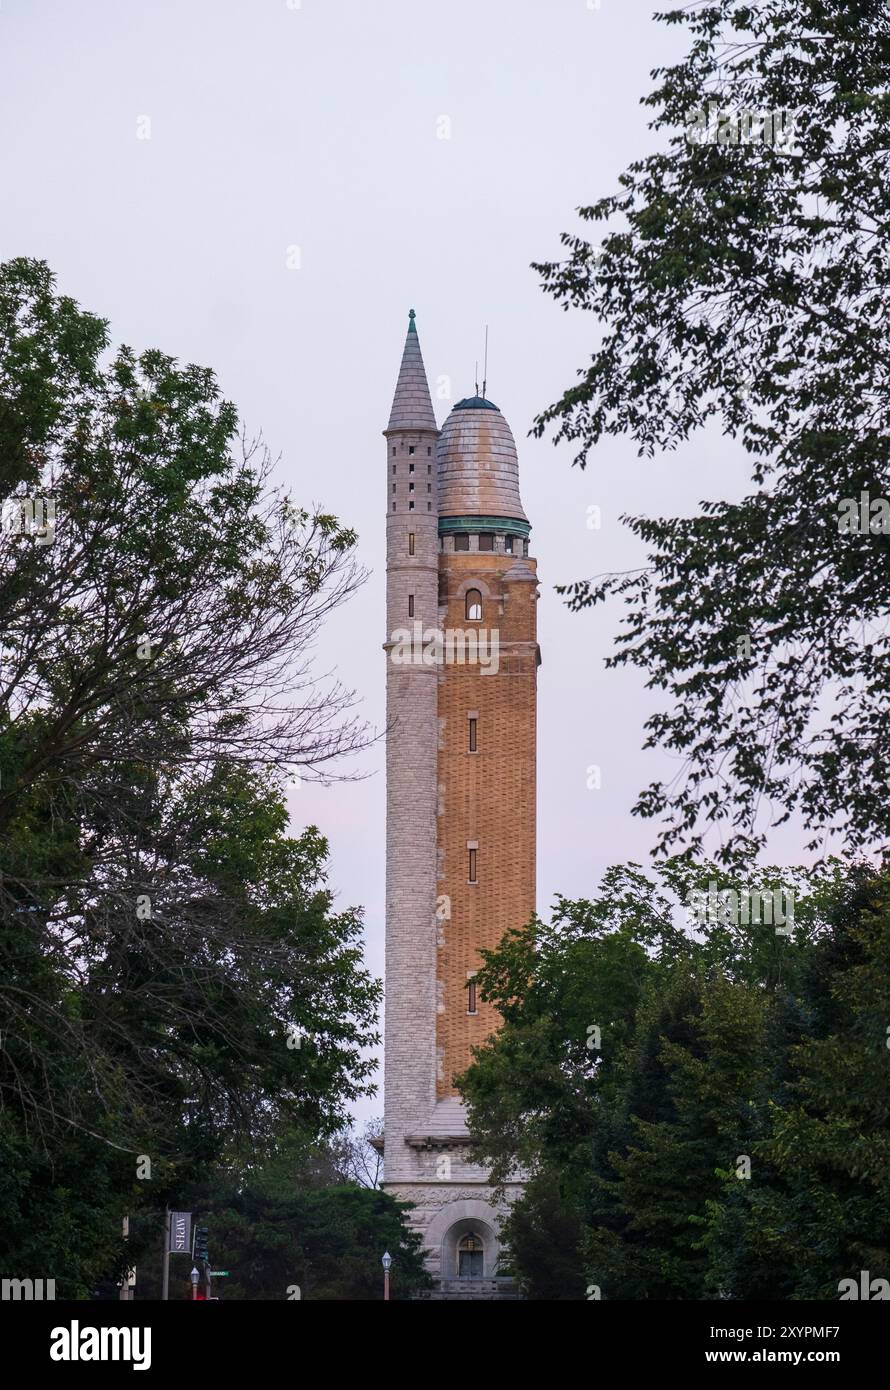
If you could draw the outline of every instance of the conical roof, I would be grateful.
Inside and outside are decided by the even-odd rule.
[[[415,312],[412,308],[409,312],[409,324],[400,369],[387,429],[423,429],[438,430],[433,409],[415,322]]]
[[[437,447],[439,503],[439,516],[486,516],[527,520],[520,498],[517,449],[509,425],[499,410],[492,402],[477,396],[458,402],[443,425]]]

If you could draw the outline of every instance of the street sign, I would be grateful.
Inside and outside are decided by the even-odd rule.
[[[228,1277],[230,1272],[226,1270],[209,1270],[208,1273],[211,1278]]]

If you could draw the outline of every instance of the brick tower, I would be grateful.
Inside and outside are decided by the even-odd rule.
[[[471,1063],[470,1051],[498,1027],[497,1013],[477,997],[474,979],[480,948],[494,947],[507,930],[529,921],[535,906],[536,582],[535,562],[528,556],[530,528],[519,497],[517,452],[507,421],[483,394],[459,402],[438,431],[412,312],[387,430],[387,815],[386,854],[385,1185],[390,1194],[414,1204],[412,1222],[421,1233],[438,1297],[509,1297],[510,1282],[499,1278],[499,1210],[484,1169],[474,1162],[462,1105],[452,1079]]]

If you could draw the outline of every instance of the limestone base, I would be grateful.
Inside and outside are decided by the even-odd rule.
[[[514,1298],[518,1297],[513,1281],[502,1268],[501,1223],[512,1201],[521,1194],[521,1183],[507,1185],[504,1199],[499,1201],[490,1185],[483,1183],[429,1183],[384,1183],[385,1190],[398,1201],[411,1204],[407,1218],[410,1228],[419,1233],[423,1242],[425,1267],[434,1280],[434,1290],[426,1296],[434,1298]],[[481,1239],[483,1247],[483,1270],[471,1278],[460,1278],[458,1247],[461,1239],[471,1233]]]

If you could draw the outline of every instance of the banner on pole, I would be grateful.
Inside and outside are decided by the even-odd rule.
[[[170,1253],[188,1253],[191,1249],[191,1212],[170,1211],[170,1234],[169,1249]]]

